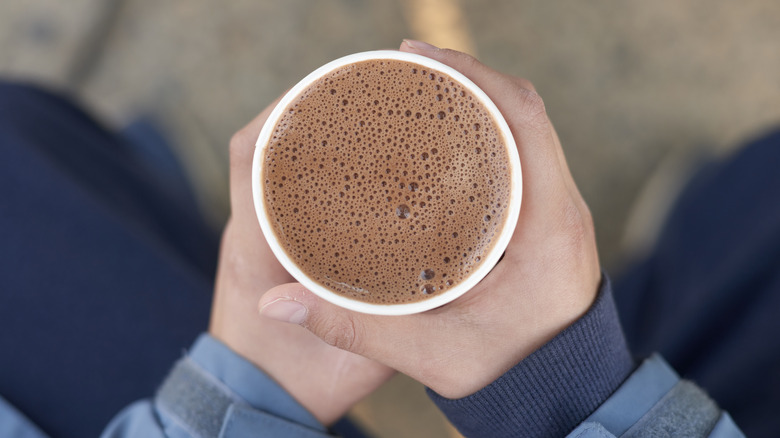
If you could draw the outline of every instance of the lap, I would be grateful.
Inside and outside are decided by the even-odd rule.
[[[112,416],[131,401],[151,395],[175,359],[207,325],[217,253],[217,236],[182,199],[156,184],[157,178],[132,154],[132,147],[116,134],[104,128],[68,100],[37,89],[0,83],[0,243],[0,352],[0,393],[45,431],[56,436],[96,436]]]
[[[777,311],[780,306],[780,151],[780,131],[748,144],[728,160],[703,170],[689,185],[677,202],[652,253],[629,269],[616,281],[615,296],[631,350],[642,356],[659,350],[676,369],[705,388],[736,420],[748,436],[776,436],[780,429],[780,419],[774,413],[774,407],[780,404],[780,350],[773,337],[780,329]]]

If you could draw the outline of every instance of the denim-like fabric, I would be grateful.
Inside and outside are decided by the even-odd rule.
[[[199,337],[189,354],[175,365],[152,402],[148,400],[134,404],[117,416],[103,433],[102,438],[156,437],[161,436],[172,438],[234,438],[250,436],[260,438],[325,438],[334,436],[268,375],[215,339],[205,334]]]
[[[750,143],[727,159],[701,170],[684,191],[672,211],[653,252],[617,278],[614,290],[620,317],[631,351],[641,356],[657,351],[684,377],[703,387],[734,419],[748,437],[780,437],[780,417],[776,414],[780,401],[780,346],[776,335],[780,330],[780,154],[780,130]]]
[[[428,394],[459,431],[469,437],[499,438],[504,437],[564,437],[594,411],[621,385],[635,367],[625,342],[618,320],[608,277],[604,276],[596,301],[584,316],[496,380],[476,393],[460,399],[447,399],[428,389]]]
[[[198,334],[207,327],[217,252],[217,235],[204,224],[183,197],[157,184],[155,175],[133,152],[133,147],[62,97],[25,86],[0,83],[0,394],[47,433],[57,437],[96,437],[115,414],[132,401],[152,395],[173,363]]]

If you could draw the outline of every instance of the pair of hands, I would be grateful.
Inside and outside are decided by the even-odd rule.
[[[502,262],[470,292],[443,307],[420,314],[405,316],[377,316],[351,312],[322,300],[298,284],[279,264],[263,237],[255,215],[251,185],[251,169],[256,139],[275,102],[233,137],[230,147],[232,216],[224,231],[209,333],[271,375],[324,424],[329,425],[346,413],[356,402],[372,392],[398,370],[448,398],[461,398],[483,388],[583,315],[594,301],[601,275],[590,213],[570,175],[557,135],[545,111],[544,104],[529,81],[500,74],[467,55],[414,41],[403,41],[400,50],[429,57],[459,70],[489,95],[507,121],[517,143],[524,179],[523,201],[519,221]]]

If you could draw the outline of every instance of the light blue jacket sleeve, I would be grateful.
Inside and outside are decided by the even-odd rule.
[[[332,436],[316,419],[271,378],[221,343],[207,335],[201,335],[188,355],[177,363],[153,399],[134,403],[118,414],[101,436],[105,438],[140,437],[149,438],[209,437],[232,438],[249,436],[263,438],[320,438]],[[728,414],[724,412],[699,388],[692,383],[681,379],[657,354],[643,362],[602,405],[568,435],[572,438],[599,438],[665,436],[671,431],[671,436],[708,436],[712,438],[744,437]],[[45,438],[44,434],[0,396],[0,437]]]
[[[302,438],[319,438],[331,436],[323,425],[265,373],[218,341],[205,334],[199,337],[188,355],[179,361],[166,379],[153,400],[137,402],[124,410],[111,422],[101,436],[105,438],[140,437],[157,438],[211,437],[230,438],[250,436],[261,438],[281,437]]]
[[[744,436],[728,414],[720,410],[714,402],[699,388],[689,381],[681,380],[674,370],[658,355],[653,355],[648,359],[618,388],[616,392],[582,423],[567,436],[571,438],[597,438],[675,436],[707,436],[711,438],[735,438]]]
[[[46,438],[46,435],[39,429],[26,417],[9,403],[2,397],[0,397],[0,437],[29,438]]]

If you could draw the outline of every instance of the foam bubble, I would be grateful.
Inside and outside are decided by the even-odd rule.
[[[402,204],[398,206],[397,205],[395,212],[397,217],[401,219],[405,219],[409,217],[411,209],[407,206],[408,205]]]

